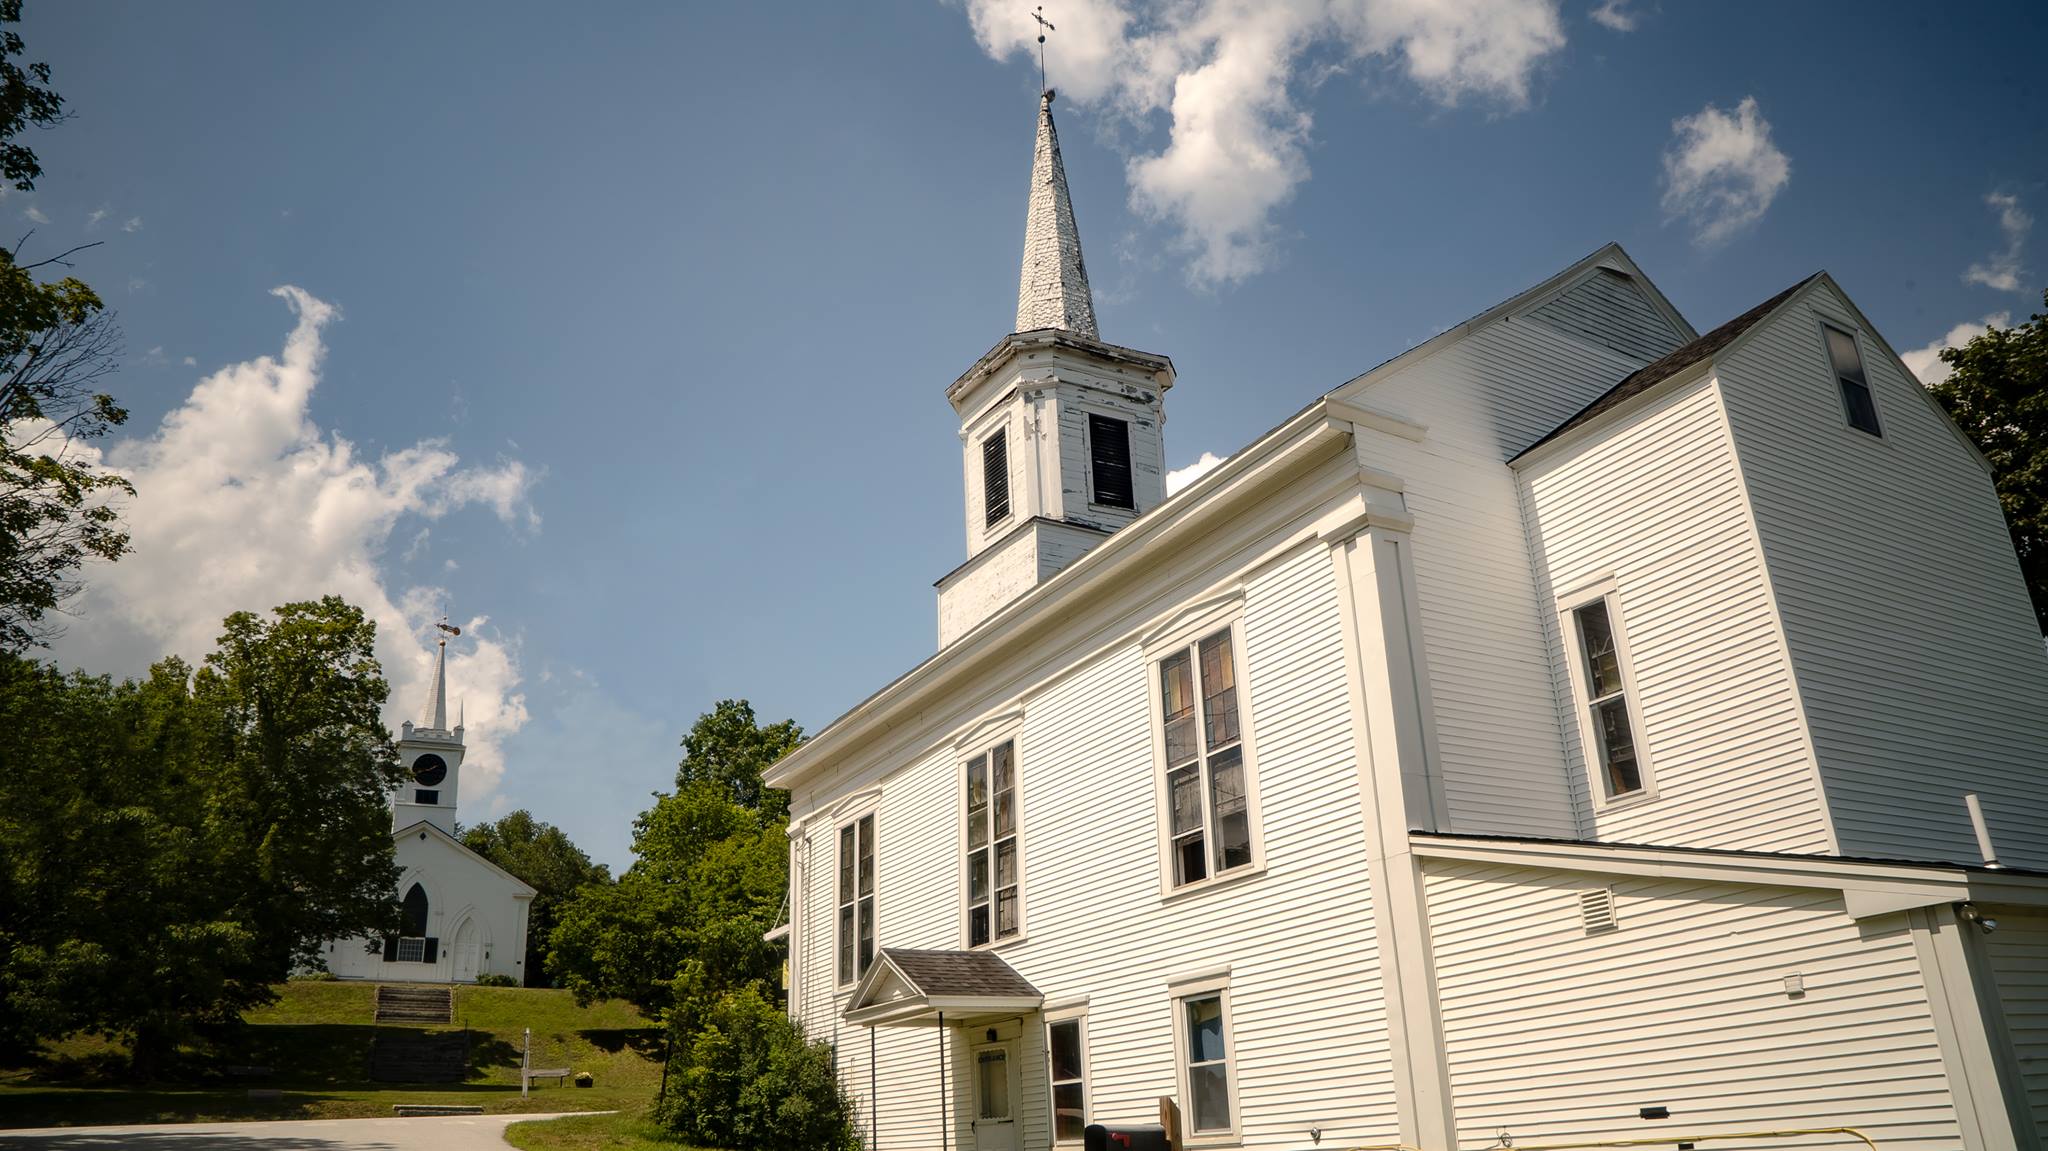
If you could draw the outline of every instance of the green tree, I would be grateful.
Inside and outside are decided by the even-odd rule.
[[[1929,389],[1987,457],[2041,630],[2048,635],[2048,316],[2037,312],[2028,322],[2007,329],[1991,328],[1959,348],[1945,349],[1940,356],[1951,369],[1949,377]]]
[[[666,1095],[658,1103],[655,1117],[684,1138],[699,1145],[776,1151],[849,1151],[859,1145],[852,1123],[852,1108],[834,1075],[831,1049],[823,1043],[807,1043],[796,1026],[755,984],[724,993],[707,1005],[700,1024],[679,1043]]]
[[[678,766],[677,785],[679,790],[701,781],[719,785],[741,806],[763,810],[772,817],[787,814],[787,793],[766,788],[761,777],[768,768],[803,742],[803,730],[791,719],[768,725],[759,724],[748,700],[718,700],[712,711],[701,715],[682,741],[685,756]]]
[[[526,986],[551,986],[544,968],[547,944],[565,901],[585,885],[611,883],[607,866],[593,863],[559,828],[536,820],[525,810],[517,810],[497,820],[467,828],[461,833],[464,844],[536,889],[529,913],[526,954],[523,966]]]
[[[96,386],[114,368],[119,334],[98,295],[72,276],[44,284],[34,272],[65,261],[64,256],[23,264],[17,251],[0,251],[0,651],[17,651],[46,639],[55,628],[50,617],[77,588],[76,575],[87,558],[118,559],[129,547],[112,500],[133,492],[124,478],[98,466],[84,444],[124,422],[128,414]],[[31,190],[42,171],[34,152],[14,138],[29,127],[51,127],[63,118],[61,97],[46,86],[51,74],[46,64],[18,62],[26,47],[14,26],[21,20],[22,0],[0,0],[0,175],[19,190]]]

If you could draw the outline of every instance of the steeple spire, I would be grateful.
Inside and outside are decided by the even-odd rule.
[[[1051,110],[1055,94],[1049,88],[1041,94],[1015,330],[1061,329],[1093,339],[1099,338],[1091,294]]]
[[[436,731],[446,731],[446,685],[445,681],[446,637],[439,639],[435,666],[428,696],[422,727]]]

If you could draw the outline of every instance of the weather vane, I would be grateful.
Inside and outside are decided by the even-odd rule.
[[[450,625],[445,614],[434,626],[448,636],[460,636],[462,630],[457,626]],[[445,644],[445,638],[441,642]]]
[[[1046,33],[1057,29],[1054,25],[1043,17],[1043,6],[1039,5],[1033,14],[1033,18],[1040,27],[1037,39],[1039,47],[1041,70],[1041,93],[1047,90],[1046,77],[1045,54]]]

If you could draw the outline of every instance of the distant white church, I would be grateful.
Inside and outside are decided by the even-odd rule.
[[[464,846],[454,835],[465,731],[460,718],[451,731],[446,722],[446,638],[439,643],[423,724],[404,723],[396,751],[407,778],[393,795],[393,833],[403,925],[398,934],[378,939],[330,941],[324,957],[329,970],[341,978],[386,982],[469,983],[486,974],[504,975],[525,983],[523,964],[533,888]]]
[[[1323,395],[1169,498],[1162,435],[1173,362],[1099,337],[1047,92],[1040,104],[1016,327],[945,390],[961,426],[967,560],[938,582],[938,652],[858,704],[771,770],[769,784],[791,790],[791,1012],[812,1038],[830,1041],[871,1149],[1078,1147],[1086,1123],[1145,1123],[1172,1101],[1186,1148],[1476,1148],[1656,1139],[1687,1147],[1862,1147],[1850,1136],[1754,1133],[1857,1127],[1887,1151],[2039,1151],[2048,1127],[2048,663],[1986,464],[1836,282],[1817,272],[1702,336],[1614,244]]]

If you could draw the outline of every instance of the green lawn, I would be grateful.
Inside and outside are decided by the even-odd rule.
[[[103,1041],[82,1037],[51,1046],[34,1066],[0,1070],[0,1127],[264,1118],[325,1118],[390,1115],[394,1103],[473,1103],[493,1112],[625,1109],[640,1114],[654,1097],[660,1078],[660,1034],[624,1002],[611,1001],[578,1008],[567,991],[457,987],[452,1025],[420,1028],[428,1031],[471,1030],[471,1073],[464,1083],[414,1086],[376,1083],[366,1078],[369,1049],[379,1026],[372,1022],[372,984],[304,981],[280,985],[278,1003],[248,1013],[246,1034],[230,1048],[188,1053],[194,1070],[177,1082],[130,1088],[113,1071],[123,1053]],[[586,1089],[543,1083],[522,1101],[517,1088],[521,1029],[533,1030],[537,1065],[566,1066],[593,1074],[596,1086]],[[245,1065],[270,1066],[275,1074],[260,1080],[230,1080],[224,1068]],[[279,1100],[250,1099],[251,1087],[281,1090]]]
[[[505,1130],[505,1137],[512,1145],[525,1151],[690,1151],[687,1145],[677,1142],[646,1118],[644,1111],[631,1110],[608,1114],[571,1116],[560,1119],[514,1123]]]

